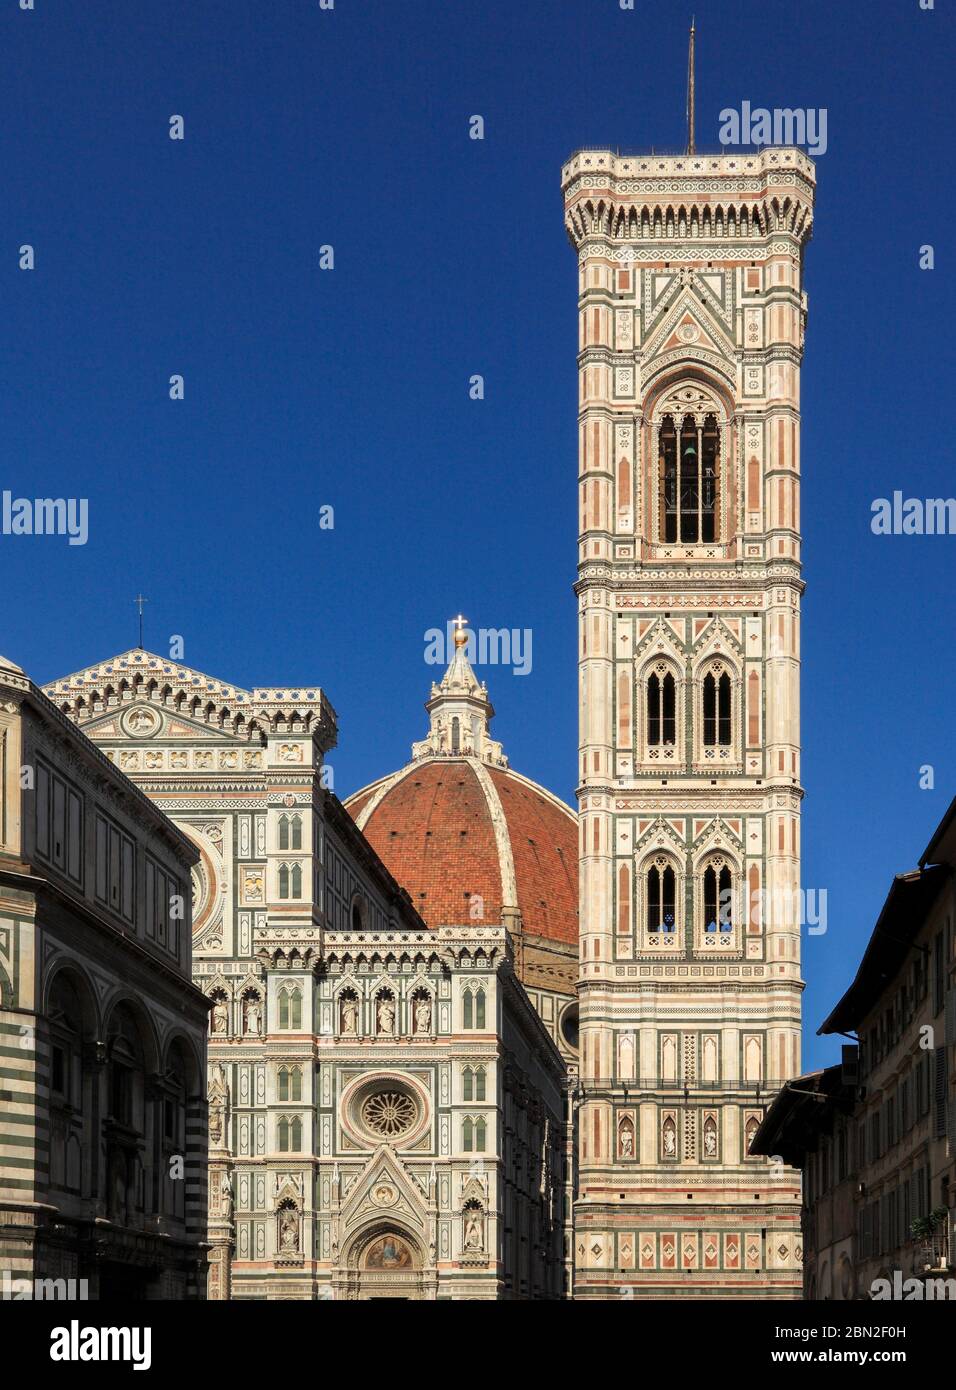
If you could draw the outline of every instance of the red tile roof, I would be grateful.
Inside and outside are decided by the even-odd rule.
[[[504,873],[491,808],[475,759],[442,757],[414,762],[397,774],[356,793],[344,804],[397,881],[407,889],[415,906],[429,926],[501,922],[502,906],[518,906],[525,932],[572,944],[577,943],[577,823],[573,812],[544,789],[508,769],[481,767],[501,803]],[[502,888],[510,882],[508,846],[514,869],[517,903],[507,901]],[[482,898],[482,916],[477,916],[475,896]]]

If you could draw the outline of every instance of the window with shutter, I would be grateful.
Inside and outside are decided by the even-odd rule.
[[[49,822],[50,788],[50,775],[44,764],[38,763],[36,773],[36,843],[37,853],[48,860],[50,856],[50,826]]]
[[[82,844],[83,832],[82,801],[79,795],[71,790],[68,795],[67,814],[67,858],[66,867],[69,877],[78,884],[82,882]]]
[[[59,868],[64,869],[66,864],[66,786],[60,778],[54,775],[52,781],[52,835],[51,860]]]
[[[947,1052],[945,1046],[935,1048],[934,1073],[934,1131],[937,1138],[945,1137],[946,1129],[946,1104],[948,1084]]]

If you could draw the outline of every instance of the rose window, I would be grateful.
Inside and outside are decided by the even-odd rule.
[[[361,1106],[361,1118],[364,1125],[372,1132],[386,1139],[399,1137],[411,1129],[417,1120],[417,1107],[411,1097],[401,1090],[376,1091],[365,1098]]]

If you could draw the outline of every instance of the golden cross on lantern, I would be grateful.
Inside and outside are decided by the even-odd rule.
[[[467,635],[463,630],[464,626],[468,621],[463,615],[459,614],[458,617],[452,620],[456,630],[454,636],[454,643],[456,650],[467,645]]]

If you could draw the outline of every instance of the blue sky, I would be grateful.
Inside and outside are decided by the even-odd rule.
[[[484,669],[511,764],[571,800],[575,776],[576,274],[561,222],[560,163],[581,144],[673,151],[683,144],[687,17],[670,4],[537,0],[338,0],[330,13],[313,0],[38,1],[30,13],[8,2],[0,19],[0,99],[4,136],[1,488],[17,494],[89,498],[90,541],[0,536],[1,649],[42,682],[136,644],[135,593],[147,594],[146,646],[163,651],[182,633],[187,663],[242,685],[320,682],[341,716],[335,787],[341,796],[403,762],[425,726],[424,632],[459,611],[481,626],[532,629],[532,674]],[[956,662],[952,602],[955,537],[873,537],[870,501],[899,489],[920,497],[953,494],[952,348],[952,17],[909,0],[854,6],[698,1],[698,147],[716,148],[721,108],[757,105],[828,109],[828,151],[819,159],[816,234],[806,257],[810,315],[803,383],[805,884],[828,893],[828,933],[804,940],[808,1063],[835,1056],[813,1033],[850,980],[893,873],[913,866],[956,788],[952,717]],[[36,271],[18,270],[17,247],[36,247]],[[936,246],[936,270],[918,270],[918,247]],[[170,115],[185,117],[185,141],[169,141]],[[468,140],[468,119],[485,117],[485,141]],[[485,400],[468,399],[471,374],[485,376]],[[185,376],[185,399],[168,400],[172,374]],[[935,790],[919,790],[919,768],[934,765]],[[332,244],[335,270],[318,269],[320,246]],[[323,505],[334,506],[334,530],[318,526]]]

